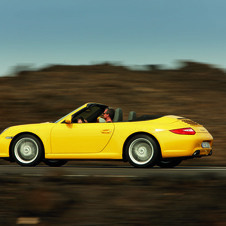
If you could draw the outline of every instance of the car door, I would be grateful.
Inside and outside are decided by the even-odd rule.
[[[108,143],[112,136],[114,131],[114,123],[78,123],[70,124],[60,123],[53,127],[51,134],[51,142],[52,154],[78,154],[97,153],[102,151]]]

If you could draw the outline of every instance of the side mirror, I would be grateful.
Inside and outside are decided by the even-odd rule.
[[[63,121],[67,124],[71,124],[72,123],[72,119],[71,116],[70,116],[66,117],[67,118]]]

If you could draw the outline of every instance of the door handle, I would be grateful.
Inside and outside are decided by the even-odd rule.
[[[111,132],[111,130],[109,129],[105,129],[100,132],[103,134],[110,134]]]

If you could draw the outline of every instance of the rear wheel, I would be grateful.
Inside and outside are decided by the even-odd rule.
[[[13,158],[19,165],[24,166],[34,166],[40,163],[43,157],[43,147],[39,139],[32,135],[28,134],[23,134],[15,139],[12,146],[12,151],[11,153]]]
[[[178,165],[182,162],[182,159],[177,159],[179,158],[173,159],[174,158],[170,159],[171,158],[167,159],[162,159],[156,164],[162,168],[172,168]]]
[[[67,160],[63,160],[51,159],[47,159],[43,160],[44,163],[49,166],[54,167],[59,167],[67,163]]]
[[[142,168],[147,167],[151,167],[155,165],[159,157],[160,150],[155,140],[149,136],[147,135],[140,134],[131,138],[126,147],[126,156],[131,165]]]

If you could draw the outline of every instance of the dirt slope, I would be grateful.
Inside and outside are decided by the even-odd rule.
[[[222,70],[210,65],[191,62],[185,62],[180,68],[172,70],[167,70],[152,66],[149,66],[150,70],[142,71],[128,69],[127,67],[107,64],[84,66],[71,66],[61,65],[49,66],[43,69],[35,71],[23,71],[12,77],[0,77],[0,130],[12,125],[50,121],[56,120],[62,116],[86,102],[95,102],[104,103],[113,107],[122,107],[124,114],[124,118],[127,118],[129,110],[133,110],[140,114],[172,114],[179,115],[190,118],[204,125],[211,133],[215,137],[214,148],[214,156],[193,161],[192,164],[205,164],[224,165],[226,157],[224,146],[226,143],[225,139],[226,123],[226,73]]]

